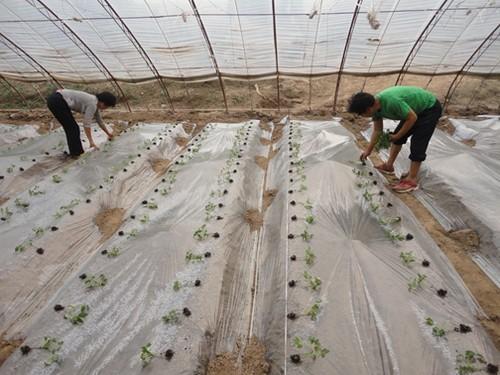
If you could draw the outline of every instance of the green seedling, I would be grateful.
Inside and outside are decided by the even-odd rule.
[[[61,348],[63,344],[63,341],[52,337],[44,337],[42,344],[40,349],[47,351],[51,354],[49,356],[44,362],[44,366],[49,366],[55,363],[60,365],[62,362],[62,360],[58,353]]]
[[[144,346],[141,347],[140,358],[142,365],[143,368],[149,365],[149,364],[152,360],[154,358],[154,354],[151,351],[151,343],[149,343]]]
[[[196,255],[189,250],[186,254],[185,257],[186,262],[188,263],[192,263],[201,262],[203,259],[203,255]]]
[[[433,326],[434,325],[434,321],[433,320],[431,317],[427,317],[425,320],[425,323],[430,326]]]
[[[309,224],[313,224],[315,221],[315,219],[313,215],[308,215],[307,217],[306,215],[305,221]]]
[[[426,276],[419,273],[415,278],[410,279],[410,280],[408,283],[408,291],[411,292],[421,288],[422,286],[423,281],[426,279]]]
[[[372,201],[374,193],[370,193],[366,190],[365,190],[362,195],[364,199],[370,202]]]
[[[305,280],[307,283],[308,287],[314,291],[316,291],[320,289],[321,283],[322,283],[320,278],[312,276],[309,272],[305,271],[303,274],[303,276]]]
[[[34,187],[28,190],[30,196],[34,196],[41,195],[45,194],[45,192],[41,190],[40,189],[38,185],[35,185]]]
[[[10,174],[13,173],[16,166],[13,164],[9,167],[8,167],[6,171]]]
[[[2,220],[7,221],[12,217],[13,213],[8,207],[2,208],[4,207],[0,208],[0,214],[2,218]]]
[[[456,369],[459,375],[466,375],[482,371],[483,365],[487,363],[484,358],[481,354],[473,352],[473,351],[468,350],[463,353],[457,354],[456,359],[456,365],[457,365]]]
[[[401,252],[399,256],[402,262],[405,266],[410,267],[412,263],[416,261],[415,255],[411,251],[409,252]]]
[[[139,232],[138,229],[132,229],[127,235],[127,239],[138,237],[137,236]]]
[[[89,277],[87,277],[84,281],[85,286],[89,289],[94,289],[100,287],[104,287],[107,283],[107,279],[105,275],[103,274],[99,274],[101,275],[93,275]]]
[[[300,235],[305,242],[311,242],[309,241],[313,238],[313,234],[308,232],[307,228],[305,228],[303,232]]]
[[[205,221],[209,221],[213,216],[213,214],[217,206],[214,203],[210,202],[205,206]]]
[[[82,305],[70,305],[66,307],[66,312],[63,318],[69,320],[72,324],[76,325],[80,325],[84,323],[84,319],[88,316],[89,310],[89,306],[85,304],[80,304]]]
[[[62,178],[58,175],[53,175],[52,177],[52,181],[55,183],[59,183],[62,182]]]
[[[30,205],[28,202],[21,200],[23,199],[17,198],[16,198],[14,202],[16,207],[20,208],[24,210],[27,210]]]
[[[316,257],[311,248],[312,247],[308,247],[305,251],[305,261],[308,266],[312,266],[315,262],[315,259]]]
[[[43,236],[45,230],[43,229],[45,228],[40,227],[36,227],[31,230],[35,233],[35,237],[39,238],[39,237]]]
[[[384,225],[390,225],[395,224],[399,222],[401,222],[401,217],[388,217],[384,218],[379,218],[378,220],[379,224]]]
[[[321,300],[318,299],[311,307],[307,310],[306,315],[310,317],[313,321],[317,320],[317,317],[320,311],[320,308]]]
[[[173,290],[176,292],[180,290],[182,286],[182,285],[177,279],[173,284]]]
[[[371,203],[370,201],[370,209],[372,213],[376,213],[380,207],[380,205],[379,204],[372,201]]]
[[[389,239],[393,242],[399,241],[403,241],[405,240],[405,236],[401,233],[394,230],[388,229],[384,229]]]
[[[376,151],[389,148],[391,144],[390,137],[391,133],[388,131],[383,131],[385,132],[381,132],[377,138],[377,140],[375,146]]]
[[[60,206],[60,207],[54,216],[54,217],[58,219],[62,217],[70,211],[81,202],[80,201],[79,199],[73,199],[68,205],[64,205]]]
[[[26,250],[26,246],[23,244],[19,244],[21,245],[17,245],[15,248],[15,252],[19,252],[17,253],[24,252]]]
[[[295,336],[291,345],[298,349],[301,349],[307,346],[309,350],[303,355],[310,357],[314,360],[320,358],[324,358],[330,351],[322,346],[318,338],[310,335],[305,343],[301,337]]]
[[[196,240],[201,241],[205,240],[209,235],[205,224],[204,223],[201,227],[194,232],[193,236]]]
[[[157,203],[153,200],[155,199],[151,199],[147,201],[146,207],[150,209],[157,209],[158,207]]]
[[[149,215],[145,214],[141,216],[139,220],[142,224],[147,224],[149,221]]]
[[[299,192],[303,192],[307,190],[307,186],[305,184],[301,184],[299,190]]]
[[[306,210],[312,210],[313,206],[312,202],[308,199],[307,199],[305,203],[303,205]]]
[[[357,177],[364,177],[366,176],[366,172],[364,170],[356,169],[358,168],[353,168],[352,171]]]
[[[170,192],[170,187],[169,189],[165,188],[161,188],[159,191],[159,193],[163,196],[165,196],[169,194]]]
[[[170,310],[167,314],[162,317],[163,322],[166,324],[176,324],[180,323],[180,319],[179,314],[177,311],[178,310],[172,309],[174,310]]]
[[[295,348],[300,349],[304,347],[304,345],[303,341],[301,337],[295,336],[292,344]]]
[[[311,349],[309,353],[304,354],[311,357],[314,361],[318,358],[324,358],[329,352],[329,350],[321,346],[319,339],[311,335],[308,339],[309,344]]]
[[[120,254],[120,250],[117,246],[113,246],[106,254],[108,258],[114,258],[119,256]]]
[[[441,337],[445,336],[446,332],[444,329],[437,326],[434,326],[432,330],[432,335],[436,337]]]

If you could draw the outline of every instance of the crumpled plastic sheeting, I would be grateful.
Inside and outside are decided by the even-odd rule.
[[[388,240],[362,201],[351,170],[359,152],[350,134],[336,122],[293,122],[303,130],[302,156],[306,161],[308,191],[293,194],[298,202],[311,198],[317,222],[309,228],[314,235],[311,245],[318,259],[310,272],[324,281],[319,295],[323,302],[318,321],[313,323],[305,316],[287,325],[283,305],[301,315],[317,297],[302,286],[303,262],[290,263],[287,274],[283,268],[288,262],[286,251],[301,259],[305,246],[299,237],[289,242],[282,236],[288,232],[300,233],[304,212],[298,207],[295,211],[301,223],[287,225],[291,211],[285,191],[297,188],[289,183],[286,127],[284,137],[273,147],[282,149],[272,160],[267,173],[268,187],[280,191],[269,209],[260,239],[241,219],[246,204],[257,205],[264,172],[254,164],[254,155],[262,155],[266,148],[258,142],[262,134],[253,121],[248,148],[243,149],[241,163],[229,193],[214,200],[225,204],[218,212],[225,220],[208,222],[208,231],[222,233],[220,240],[193,241],[193,231],[204,223],[205,209],[212,191],[219,190],[218,173],[224,167],[236,133],[243,124],[215,124],[203,135],[199,152],[183,166],[175,165],[177,179],[171,193],[161,200],[154,191],[156,184],[144,185],[142,196],[134,190],[129,202],[132,207],[125,215],[135,214],[136,220],[127,219],[121,228],[126,234],[138,229],[136,237],[115,235],[99,247],[39,311],[38,318],[26,331],[26,344],[36,347],[47,334],[64,340],[61,368],[42,366],[47,353],[37,350],[24,357],[17,350],[0,369],[0,374],[88,374],[139,373],[192,375],[197,368],[207,331],[211,333],[215,316],[217,347],[230,350],[235,335],[248,329],[240,323],[248,320],[248,301],[250,294],[248,282],[254,262],[259,265],[254,330],[269,345],[275,375],[281,373],[279,358],[289,374],[371,374],[438,375],[452,373],[455,350],[473,350],[483,353],[488,361],[498,359],[497,353],[475,317],[479,310],[445,257],[414,218],[409,210],[387,191],[384,197],[392,200],[394,211],[403,218],[403,230],[413,233],[415,239],[396,246]],[[326,357],[313,362],[306,359],[301,366],[291,365],[286,359],[294,351],[289,342],[296,335],[315,335],[330,352]],[[407,291],[407,279],[422,271],[417,263],[411,269],[400,265],[399,252],[410,251],[431,262],[423,289],[413,294]],[[51,307],[55,304],[88,303],[91,312],[82,326],[74,327]],[[448,332],[448,340],[437,340],[423,321],[430,315],[439,325],[452,331],[454,324],[463,323],[473,326],[473,332],[466,335]],[[155,354],[171,347],[176,353],[171,363],[156,357],[146,370],[141,368],[139,349],[149,341]],[[103,273],[108,277],[108,284],[102,289],[85,291],[77,275],[82,273],[89,275]],[[171,309],[181,309],[186,306],[194,313],[188,318],[181,316],[180,326],[165,325],[160,318]],[[200,255],[209,250],[213,255],[201,263],[185,264],[186,250]],[[121,255],[113,260],[101,255],[99,250],[120,247]],[[74,223],[63,228],[72,236],[80,236],[81,228]],[[149,210],[137,200],[158,201],[158,210]],[[285,295],[287,278],[299,280],[299,285]],[[447,288],[449,297],[442,299],[436,296],[436,288]],[[219,307],[230,298],[227,313],[221,317]],[[145,214],[149,214],[149,224],[142,224],[137,220]],[[177,293],[171,288],[175,279],[183,286]],[[202,281],[200,289],[192,288],[195,277]],[[251,258],[255,246],[261,246],[257,259]],[[282,345],[288,332],[288,347]],[[172,160],[181,161],[178,153]]]
[[[209,193],[218,189],[218,172],[224,166],[238,129],[245,125],[252,125],[255,134],[258,121],[236,124],[209,124],[207,131],[196,137],[200,143],[200,149],[185,165],[175,164],[170,168],[178,171],[171,193],[162,198],[152,188],[163,186],[161,182],[147,187],[142,196],[134,195],[132,200],[135,204],[126,215],[135,215],[136,219],[127,219],[120,229],[126,236],[115,235],[98,249],[41,310],[37,321],[26,330],[26,343],[36,347],[45,335],[57,336],[65,342],[60,354],[64,360],[60,368],[56,366],[44,367],[43,362],[46,353],[35,351],[28,357],[21,357],[19,351],[13,354],[0,371],[1,374],[26,374],[81,373],[90,374],[117,373],[138,374],[143,371],[139,357],[140,347],[150,342],[153,351],[159,352],[171,347],[175,350],[175,360],[169,363],[160,358],[148,365],[148,373],[164,374],[166,370],[173,374],[192,374],[197,366],[198,344],[203,339],[207,322],[214,314],[217,306],[217,297],[210,288],[204,287],[212,276],[206,272],[211,263],[224,260],[224,253],[218,249],[216,238],[197,243],[193,238],[193,231],[205,222],[205,206],[211,198]],[[81,327],[75,327],[51,309],[56,302],[64,305],[85,303],[90,306],[90,313]],[[89,275],[104,273],[109,282],[104,288],[86,292],[78,275],[82,273]],[[180,310],[181,327],[165,324],[160,318],[172,309]],[[212,256],[199,263],[187,263],[184,258],[188,250],[200,255],[210,250]],[[219,232],[231,217],[230,212],[225,215],[221,209],[217,213],[227,217],[222,221],[208,223],[210,233]],[[110,259],[98,253],[101,248],[109,249],[117,245],[121,254],[116,258]],[[239,192],[233,192],[216,200],[227,204],[238,199]],[[153,211],[140,203],[142,199],[150,201],[154,198],[159,207]],[[241,186],[241,193],[245,193],[242,176],[236,174],[234,187]],[[184,317],[181,310],[188,305],[194,314],[189,318]],[[175,155],[172,163],[186,160],[185,153]],[[181,282],[181,289],[176,293],[172,287],[174,280]],[[202,287],[192,288],[195,278],[202,279]],[[145,214],[149,216],[146,224],[139,221]],[[78,227],[65,228],[77,235]],[[135,228],[138,233],[134,236],[128,236]],[[190,296],[199,291],[198,298]],[[194,142],[186,147],[192,150]]]
[[[52,179],[53,174],[35,173],[30,185],[2,205],[3,209],[8,208],[13,214],[8,221],[1,221],[2,250],[0,254],[0,272],[2,284],[9,286],[1,294],[0,300],[1,312],[0,326],[3,330],[10,329],[9,333],[18,332],[24,328],[24,319],[18,320],[19,313],[27,309],[23,316],[32,316],[27,310],[34,309],[36,297],[43,301],[43,293],[31,291],[36,289],[51,291],[68,276],[68,270],[84,262],[89,253],[93,252],[102,237],[92,219],[103,206],[120,207],[129,201],[135,201],[138,194],[142,195],[148,181],[157,179],[147,159],[155,156],[172,157],[179,148],[174,140],[175,136],[187,136],[181,125],[161,127],[157,124],[144,124],[132,128],[112,142],[102,146],[101,151],[89,153],[77,161],[57,161],[58,168],[55,172],[63,181],[55,184]],[[41,138],[34,144],[26,145],[26,153],[20,147],[16,148],[15,155],[33,155],[43,158],[43,150],[58,140],[61,135],[57,132],[50,136]],[[171,135],[158,144],[152,151],[147,150],[159,130]],[[74,216],[64,215],[56,217],[62,206],[77,203],[72,209],[76,212]],[[30,203],[28,209],[17,208],[14,198]],[[35,186],[45,194],[30,196],[29,191]],[[37,237],[33,231],[38,227],[44,228],[43,236]],[[25,244],[26,250],[15,254],[14,249],[21,244]],[[39,247],[46,250],[43,256],[36,254],[34,250]],[[0,162],[5,169],[5,160],[2,156]],[[58,231],[51,231],[51,227],[59,227]],[[121,171],[127,165],[128,171]],[[90,203],[84,203],[90,198]]]
[[[356,178],[352,171],[353,166],[359,166],[359,152],[351,135],[337,122],[318,122],[292,121],[303,133],[301,156],[305,161],[308,191],[292,196],[298,202],[311,199],[316,223],[308,226],[314,237],[308,245],[298,238],[289,241],[289,254],[296,254],[299,259],[304,256],[304,249],[309,245],[316,255],[316,263],[307,271],[323,280],[319,293],[304,288],[303,267],[299,262],[291,262],[288,279],[298,280],[298,287],[290,288],[288,294],[288,310],[302,315],[318,298],[322,301],[317,323],[305,316],[288,324],[288,355],[301,351],[291,346],[292,338],[314,336],[331,352],[323,359],[312,361],[307,359],[299,366],[288,364],[288,374],[367,374],[435,375],[455,374],[455,351],[474,350],[484,354],[490,360],[498,359],[498,353],[476,318],[478,307],[447,259],[414,217],[410,210],[383,186],[383,179],[370,177],[379,183],[367,188],[376,195],[381,189],[385,194],[379,197],[384,214],[401,216],[400,232],[414,234],[414,240],[394,243],[389,240],[361,197],[362,189],[356,187]],[[305,209],[298,203],[296,209],[289,208],[288,215],[297,214],[298,221],[290,224],[290,233],[299,234],[304,228]],[[420,272],[427,276],[422,289],[409,293],[407,283]],[[431,328],[425,324],[426,317],[431,317],[437,325],[447,330],[446,339],[433,337]],[[404,266],[399,258],[401,251],[412,251],[418,260],[410,267]],[[452,331],[460,322],[473,327],[473,332],[465,335]],[[448,295],[443,299],[437,296],[436,290],[440,288],[447,289]],[[423,259],[430,260],[430,268],[424,268],[420,264]],[[393,208],[385,208],[388,202],[393,204]]]
[[[32,125],[10,125],[0,124],[0,149],[6,145],[11,145],[22,141],[28,139],[40,136],[38,132],[36,127]]]
[[[422,165],[420,176],[420,189],[414,194],[443,226],[446,230],[455,230],[470,227],[478,232],[481,238],[480,248],[474,259],[482,258],[478,264],[500,288],[500,223],[498,219],[500,211],[500,202],[498,198],[498,187],[500,183],[500,121],[496,118],[489,118],[481,121],[450,119],[453,125],[458,126],[459,132],[455,137],[461,138],[466,134],[476,134],[473,138],[476,142],[476,146],[470,147],[454,139],[447,134],[437,129],[431,139],[427,153],[427,159]],[[399,174],[408,169],[409,142],[403,148],[395,164],[396,173]],[[386,120],[384,126],[392,130],[398,123]],[[371,134],[371,128],[363,134],[368,140]],[[387,150],[381,153],[386,159]]]

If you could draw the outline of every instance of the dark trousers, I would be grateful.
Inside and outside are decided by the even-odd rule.
[[[62,126],[65,132],[70,155],[77,156],[84,153],[84,151],[80,136],[80,128],[73,116],[71,110],[60,93],[54,92],[47,98],[47,105],[49,109]]]
[[[397,145],[401,145],[405,144],[411,135],[410,155],[409,159],[413,161],[421,162],[426,159],[426,152],[429,142],[438,122],[439,119],[442,113],[442,108],[440,103],[437,99],[433,107],[427,109],[418,114],[416,122],[407,134],[393,143]],[[401,128],[405,121],[401,121],[394,131],[395,135]]]

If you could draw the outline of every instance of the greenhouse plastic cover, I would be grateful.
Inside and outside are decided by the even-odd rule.
[[[499,28],[500,5],[498,0],[466,0],[460,1],[426,0],[361,0],[359,12],[355,12],[357,2],[352,0],[310,0],[304,1],[272,0],[143,0],[139,1],[111,0],[62,1],[58,0],[3,0],[0,4],[0,37],[1,47],[0,74],[6,77],[39,80],[48,78],[47,73],[58,79],[80,82],[89,82],[113,78],[133,82],[161,77],[177,79],[210,79],[218,75],[237,78],[254,77],[271,77],[277,74],[306,76],[335,73],[342,69],[342,58],[346,49],[344,71],[354,73],[398,72],[408,62],[410,72],[433,74],[459,71],[475,56],[467,71],[477,73],[498,73],[500,49]],[[479,54],[473,54],[482,44],[484,48]]]
[[[16,350],[0,369],[0,374],[117,374],[194,374],[209,331],[214,352],[232,351],[241,336],[253,335],[264,343],[273,374],[359,374],[442,375],[455,373],[457,351],[471,350],[483,354],[488,361],[496,362],[500,356],[476,317],[483,314],[452,266],[409,209],[383,186],[382,179],[368,174],[372,169],[355,161],[360,154],[352,135],[337,121],[285,121],[284,135],[273,144],[271,133],[256,120],[233,124],[210,124],[182,150],[173,140],[173,136],[189,137],[181,124],[140,124],[105,146],[83,159],[68,166],[59,185],[42,175],[37,185],[47,194],[30,198],[25,190],[16,197],[38,203],[26,212],[12,207],[16,214],[0,227],[4,249],[0,254],[2,285],[9,285],[1,292],[2,329],[25,336],[25,343],[36,348],[46,335],[62,339],[61,365],[43,366],[48,354],[36,349],[26,357]],[[2,152],[2,170],[19,160],[19,154],[51,160],[54,146],[57,152],[62,133],[55,132]],[[103,243],[99,231],[91,220],[101,207],[126,207],[125,236],[115,234]],[[296,337],[316,336],[330,352],[324,359],[307,360],[300,366],[293,365],[286,359],[298,349],[291,346]],[[11,249],[34,225],[56,225],[60,228],[34,240],[33,245],[48,249],[43,257],[30,251],[15,254]],[[261,230],[253,231],[243,218],[247,209],[262,206],[263,189],[277,189]],[[73,325],[52,307],[56,304],[89,304],[90,311],[83,325]],[[322,279],[321,289],[313,292],[303,284],[303,253],[307,245],[314,249],[317,259],[309,271]],[[143,370],[139,356],[140,347],[148,343],[156,354],[170,347],[176,354],[170,363],[159,357]],[[414,235],[413,241],[391,241],[381,227],[380,218],[397,216],[401,218],[393,230]],[[289,137],[299,144],[305,179],[298,179],[290,172]],[[170,171],[159,176],[146,167],[153,156],[173,160],[174,176]],[[102,288],[87,291],[78,275],[106,274],[109,282]],[[168,311],[189,306],[193,314],[170,326],[161,320]],[[62,203],[79,198],[74,216],[51,217]],[[193,230],[203,224],[222,237],[195,241]],[[308,212],[313,212],[316,221],[307,228],[314,235],[307,244],[299,238]],[[16,171],[2,186],[33,187],[34,181],[24,181]],[[302,313],[317,300],[321,300],[321,311],[314,322]],[[428,316],[447,332],[445,338],[435,337],[425,321]],[[427,276],[424,285],[416,291],[408,291],[408,281],[422,273]],[[210,251],[211,256],[195,263],[185,261],[187,249],[198,255]],[[401,264],[400,252],[413,252],[418,260],[410,267]],[[208,202],[222,203],[215,213],[224,217],[220,221],[206,215]],[[254,157],[270,155],[267,171],[258,167]],[[120,248],[120,255],[114,259],[101,255],[101,249]],[[375,214],[364,197],[364,189],[381,208]],[[471,326],[473,331],[464,335],[453,330],[459,323]],[[156,189],[165,187],[169,179],[172,189],[165,197]],[[103,188],[88,194],[87,185],[103,183]],[[151,211],[140,201],[157,201],[158,207]],[[303,315],[296,321],[287,321],[288,311]],[[438,297],[436,289],[447,289],[447,298]],[[291,278],[299,281],[296,288],[286,287]],[[173,281],[180,281],[180,291],[173,290]],[[298,262],[288,262],[291,254],[297,254]],[[193,287],[193,279],[201,279],[201,287]],[[430,262],[430,268],[419,264],[424,258]],[[295,239],[287,240],[287,233],[295,233]],[[293,215],[300,217],[296,223],[288,219]],[[90,203],[83,203],[86,196],[93,197]],[[256,276],[255,294],[250,292]],[[229,164],[230,179],[225,171]]]

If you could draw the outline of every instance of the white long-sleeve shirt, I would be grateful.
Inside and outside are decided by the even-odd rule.
[[[100,113],[97,107],[98,100],[96,96],[85,92],[81,91],[66,89],[57,90],[62,96],[68,105],[71,110],[78,112],[83,114],[83,127],[88,128],[92,127],[91,126],[93,118],[99,125],[104,126]]]

